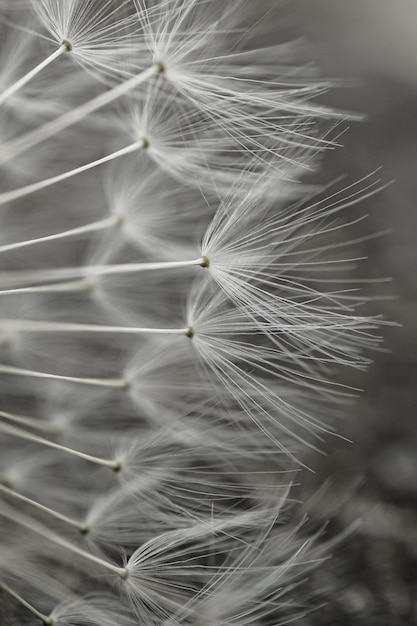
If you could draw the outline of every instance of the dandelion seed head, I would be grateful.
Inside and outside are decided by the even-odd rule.
[[[346,366],[364,370],[381,338],[375,333],[382,320],[361,313],[365,298],[349,276],[358,259],[348,229],[356,223],[347,210],[379,187],[370,176],[340,192],[316,190],[300,181],[321,163],[322,153],[335,146],[335,129],[344,115],[314,102],[329,86],[311,67],[298,62],[299,43],[276,41],[279,5],[241,0],[0,0],[0,160],[2,188],[0,192],[0,375],[2,386],[0,413],[0,453],[1,597],[44,626],[179,626],[243,626],[294,621],[304,613],[303,578],[323,558],[312,537],[305,539],[300,525],[293,522],[292,484],[306,446],[321,447],[323,434],[332,431],[334,414],[343,412],[350,392],[334,376]]]
[[[68,53],[72,54],[76,60],[96,76],[117,74],[123,71],[123,62],[127,63],[135,48],[133,35],[134,29],[134,23],[130,0],[122,0],[116,8],[112,0],[106,0],[98,6],[93,0],[60,0],[56,3],[52,0],[32,0],[33,13],[39,20],[49,34],[50,38],[58,45],[63,45]]]

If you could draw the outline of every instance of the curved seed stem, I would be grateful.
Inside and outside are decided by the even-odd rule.
[[[0,589],[16,600],[17,602],[28,610],[44,624],[44,626],[53,626],[54,622],[52,618],[45,615],[40,612],[23,598],[19,594],[4,583],[0,580]]]
[[[41,243],[47,242],[69,237],[81,235],[106,229],[115,226],[119,223],[120,217],[112,216],[107,218],[79,227],[58,233],[46,236],[4,245],[0,246],[0,253],[38,244]]]
[[[79,280],[75,281],[69,281],[57,284],[50,284],[4,290],[0,291],[0,296],[39,293],[78,293],[84,291],[89,291],[91,288],[91,282],[87,280]]]
[[[119,461],[105,459],[80,452],[54,442],[43,438],[23,430],[0,422],[0,431],[8,435],[50,448],[63,452],[101,466],[109,468],[116,472],[120,471],[121,466]]]
[[[9,98],[16,93],[22,88],[45,68],[49,65],[63,53],[68,51],[68,46],[66,43],[62,43],[62,45],[53,53],[31,70],[24,76],[17,81],[12,85],[4,90],[0,95],[0,106]]]
[[[1,322],[18,332],[30,333],[35,332],[50,332],[55,333],[60,332],[67,333],[88,333],[121,334],[131,334],[135,335],[140,334],[177,335],[189,336],[190,328],[157,328],[135,327],[111,326],[89,324],[41,321],[23,320],[11,320],[5,319]]]
[[[0,194],[0,205],[7,203],[26,196],[70,178],[128,154],[146,147],[146,140],[141,139],[132,144],[109,155],[74,169],[44,180],[16,189]]]
[[[207,257],[200,257],[200,258],[187,261],[177,261],[138,263],[132,263],[112,265],[93,265],[89,266],[65,267],[45,270],[4,272],[0,274],[0,284],[7,285],[15,285],[22,282],[27,282],[31,283],[43,280],[47,281],[66,280],[78,278],[92,278],[95,276],[108,276],[112,275],[178,269],[190,267],[207,267]],[[19,292],[21,289],[11,289],[0,291],[0,295],[14,294]],[[46,285],[38,285],[39,289],[43,289]],[[51,287],[57,287],[53,284]]]
[[[0,163],[8,161],[25,152],[30,148],[40,143],[82,120],[87,116],[113,102],[124,95],[134,90],[135,88],[163,71],[160,64],[154,64],[146,70],[100,95],[52,120],[44,125],[29,132],[3,146],[0,157]]]
[[[66,516],[27,497],[4,485],[0,485],[0,492],[2,492],[8,496],[14,498],[32,506],[33,507],[44,512],[53,517],[75,528],[83,534],[86,530],[86,525],[81,523]]]
[[[127,579],[129,575],[129,571],[125,568],[121,568],[90,553],[77,546],[72,544],[68,541],[32,519],[16,511],[2,507],[0,509],[0,515],[7,518],[14,523],[16,523],[41,536],[48,541],[65,549],[90,562],[100,566],[111,573],[116,575],[123,580]],[[53,622],[45,622],[49,625]]]
[[[0,373],[27,377],[40,378],[50,380],[57,380],[65,382],[69,382],[86,385],[106,387],[107,388],[114,388],[125,389],[128,385],[128,381],[121,379],[106,379],[86,378],[82,378],[67,376],[53,374],[31,370],[28,370],[2,364],[0,366]]]
[[[58,434],[58,427],[50,422],[46,420],[42,420],[30,417],[13,414],[4,411],[0,411],[0,417],[9,421],[35,429],[44,432],[48,432],[54,434]]]

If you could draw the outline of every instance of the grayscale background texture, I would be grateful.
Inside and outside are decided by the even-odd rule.
[[[369,212],[369,218],[360,225],[357,236],[388,230],[387,234],[358,245],[360,252],[368,258],[360,270],[362,275],[391,277],[392,283],[368,288],[377,296],[386,296],[386,300],[377,300],[369,305],[370,311],[383,314],[402,326],[384,330],[386,353],[377,353],[369,371],[348,382],[363,388],[364,392],[339,428],[339,432],[354,443],[329,437],[326,443],[327,456],[318,459],[313,454],[310,463],[316,473],[304,479],[303,495],[312,497],[312,515],[318,523],[329,520],[328,533],[344,531],[354,519],[361,519],[359,531],[333,550],[333,558],[318,569],[313,584],[327,605],[309,618],[308,623],[320,625],[389,626],[417,624],[417,278],[417,40],[415,28],[417,21],[417,1],[412,0],[296,0],[298,30],[313,47],[313,54],[324,75],[346,79],[347,88],[335,89],[325,100],[345,110],[365,113],[364,123],[351,123],[340,140],[344,147],[327,155],[324,166],[325,178],[346,174],[349,181],[363,177],[379,167],[381,180],[392,185],[352,210],[358,213]],[[321,488],[321,495],[314,495],[317,488]]]

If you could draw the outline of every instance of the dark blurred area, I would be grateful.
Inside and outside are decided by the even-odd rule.
[[[344,80],[345,84],[326,96],[325,101],[343,110],[364,113],[363,123],[351,123],[340,140],[345,147],[328,153],[324,167],[326,180],[346,174],[346,183],[361,178],[380,168],[378,175],[382,183],[393,183],[378,194],[351,209],[354,216],[369,212],[369,218],[359,224],[355,236],[360,237],[383,231],[388,233],[358,244],[358,253],[368,258],[360,266],[361,275],[371,277],[390,277],[393,282],[365,285],[366,291],[375,297],[368,310],[400,324],[383,329],[385,352],[375,353],[373,365],[366,374],[360,372],[346,382],[365,390],[338,430],[352,444],[332,436],[326,440],[326,456],[312,455],[308,462],[316,474],[305,473],[303,481],[303,500],[310,498],[309,515],[317,524],[328,522],[327,536],[345,532],[353,522],[359,521],[359,528],[332,550],[333,558],[320,566],[311,582],[317,602],[323,601],[323,608],[306,618],[306,623],[314,625],[409,625],[417,623],[417,438],[416,417],[417,395],[417,106],[417,38],[414,33],[417,22],[417,1],[409,0],[295,0],[299,32],[307,39],[323,75]]]

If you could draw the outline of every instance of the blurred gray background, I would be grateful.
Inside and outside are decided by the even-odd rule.
[[[383,329],[387,353],[377,353],[368,374],[360,373],[348,381],[364,389],[364,393],[338,430],[354,443],[328,437],[326,457],[312,457],[310,463],[316,473],[304,476],[304,499],[311,496],[310,516],[318,523],[330,520],[327,533],[336,535],[360,518],[360,529],[333,550],[333,559],[320,567],[311,584],[326,604],[321,611],[307,619],[308,624],[404,625],[417,624],[417,329],[417,6],[417,0],[295,0],[299,32],[311,45],[314,58],[325,76],[345,79],[346,87],[334,89],[324,100],[345,110],[365,113],[366,119],[361,123],[349,123],[349,130],[340,138],[345,148],[328,153],[325,162],[326,179],[347,173],[347,181],[358,179],[381,167],[378,177],[384,182],[394,181],[387,189],[352,210],[354,215],[369,212],[369,219],[362,223],[358,236],[388,229],[390,233],[363,243],[360,251],[368,257],[360,272],[365,276],[391,277],[392,283],[365,287],[373,295],[387,297],[370,303],[370,312],[383,314],[402,326]]]

